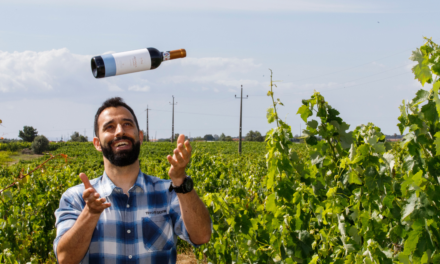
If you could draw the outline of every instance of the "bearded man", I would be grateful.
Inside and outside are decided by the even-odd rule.
[[[140,169],[138,156],[143,139],[143,132],[139,130],[138,122],[132,109],[117,96],[104,102],[95,115],[95,136],[93,140],[94,147],[103,154],[104,166],[104,175],[90,181],[83,172],[79,176],[83,183],[67,190],[62,196],[59,208],[55,211],[57,234],[54,244],[54,251],[59,263],[175,263],[177,236],[196,246],[207,243],[211,236],[211,222],[208,210],[193,189],[193,181],[184,173],[191,156],[191,147],[189,142],[184,140],[184,135],[179,135],[173,157],[168,154],[167,158],[171,166],[168,173],[171,180],[165,180],[144,174]]]

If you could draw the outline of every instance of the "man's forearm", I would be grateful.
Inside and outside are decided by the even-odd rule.
[[[77,264],[82,260],[88,249],[90,244],[93,233],[100,216],[100,214],[93,214],[88,211],[86,207],[81,213],[72,228],[65,233],[61,238],[58,244],[57,249],[57,257],[60,264],[71,263]]]
[[[208,210],[195,191],[194,189],[190,192],[185,194],[179,193],[177,195],[179,199],[180,207],[183,220],[186,228],[190,236],[191,241],[195,244],[202,244],[206,243],[210,240],[211,234],[211,223]]]

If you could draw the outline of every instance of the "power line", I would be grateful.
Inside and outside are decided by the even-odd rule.
[[[238,116],[232,115],[220,115],[216,114],[202,113],[187,112],[175,111],[177,113],[191,114],[198,115],[216,116],[229,117],[236,117]],[[150,109],[150,110],[166,112],[172,112],[167,110]],[[261,118],[263,117],[249,116],[244,116],[247,118]]]
[[[332,75],[333,74],[338,73],[356,68],[366,65],[367,65],[376,61],[382,60],[399,54],[406,52],[409,50],[412,50],[412,47],[411,49],[407,49],[403,51],[398,52],[388,56],[377,59],[374,60],[369,62],[357,65],[347,68],[333,72],[328,73],[316,76],[312,76],[300,79],[294,80],[294,82],[311,79],[313,78],[314,79],[324,76]]]

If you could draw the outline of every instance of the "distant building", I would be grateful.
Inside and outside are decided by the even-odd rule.
[[[385,135],[387,143],[388,142],[396,142],[401,141],[401,139],[405,136],[403,135],[399,135],[395,133],[394,135]]]

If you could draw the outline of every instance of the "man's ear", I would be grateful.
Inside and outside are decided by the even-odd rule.
[[[99,138],[98,137],[94,137],[93,140],[93,142],[95,149],[101,152],[102,150],[102,149]]]
[[[144,137],[143,131],[141,129],[139,132],[139,138],[141,145],[142,145]]]

